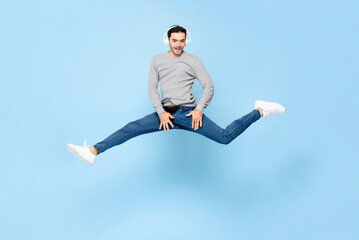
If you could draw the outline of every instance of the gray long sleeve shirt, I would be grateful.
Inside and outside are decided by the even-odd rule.
[[[178,57],[170,57],[167,52],[154,56],[151,62],[148,81],[148,86],[149,96],[153,106],[158,115],[165,111],[163,106],[176,105],[192,106],[201,111],[209,105],[214,93],[214,87],[210,77],[202,63],[197,56],[184,52]],[[197,104],[193,95],[193,91],[192,87],[195,79],[198,79],[203,89],[201,98]],[[158,90],[158,89],[158,83],[160,83],[162,102]]]

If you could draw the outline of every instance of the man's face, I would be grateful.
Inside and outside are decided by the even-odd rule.
[[[171,33],[170,40],[169,38],[170,47],[170,51],[171,51],[173,56],[179,56],[181,55],[185,45],[186,37],[185,33],[181,32],[174,32],[176,33]]]

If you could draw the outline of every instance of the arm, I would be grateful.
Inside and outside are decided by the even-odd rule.
[[[169,131],[169,126],[170,124],[173,128],[174,127],[171,121],[170,122],[170,118],[174,118],[170,113],[166,112],[165,111],[162,105],[159,93],[158,92],[158,82],[159,78],[154,59],[152,59],[150,66],[150,68],[148,80],[148,90],[150,99],[154,108],[158,115],[160,120],[160,124],[159,129],[163,128],[164,131]]]
[[[208,106],[214,94],[214,87],[210,77],[203,65],[201,61],[197,58],[196,58],[194,66],[194,69],[196,77],[200,83],[203,89],[201,98],[197,105],[196,109],[192,111],[188,114],[186,115],[187,117],[192,116],[192,127],[195,131],[196,130],[200,127],[202,127],[203,110]]]
[[[196,109],[201,111],[202,112],[208,106],[212,99],[214,94],[214,87],[211,79],[209,75],[203,65],[200,59],[196,58],[194,66],[194,69],[196,77],[200,83],[202,87],[203,91],[202,90],[202,95],[197,105]]]
[[[158,84],[159,78],[154,58],[153,58],[150,65],[150,69],[148,79],[148,91],[150,99],[155,110],[158,114],[159,115],[165,111],[162,105],[160,97],[158,90]]]

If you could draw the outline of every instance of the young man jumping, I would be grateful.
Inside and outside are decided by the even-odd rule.
[[[215,141],[222,144],[228,144],[243,132],[253,123],[262,117],[266,117],[274,114],[283,113],[286,111],[285,107],[277,103],[267,102],[259,100],[255,102],[254,110],[242,117],[234,121],[224,129],[220,127],[203,114],[203,110],[209,105],[214,93],[214,87],[210,77],[199,58],[182,50],[190,41],[190,37],[185,28],[175,25],[166,31],[164,38],[164,42],[170,46],[170,51],[160,54],[154,56],[151,62],[148,80],[148,88],[150,99],[155,110],[156,111],[140,119],[129,123],[125,126],[112,134],[102,141],[92,146],[87,146],[85,141],[83,146],[79,146],[68,143],[67,147],[71,154],[90,165],[94,163],[95,157],[99,154],[134,137],[144,134],[163,130],[168,131],[171,129],[180,129],[195,132]],[[203,89],[201,97],[197,104],[192,93],[193,91],[192,87],[195,79],[199,81]],[[161,100],[158,90],[158,83],[160,83],[162,98]]]

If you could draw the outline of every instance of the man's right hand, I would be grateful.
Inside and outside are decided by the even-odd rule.
[[[172,128],[174,127],[170,119],[170,118],[174,119],[174,118],[171,114],[167,112],[164,112],[159,115],[160,122],[160,126],[159,128],[160,130],[163,126],[163,130],[166,131],[167,129],[167,131],[171,130],[169,128],[169,123],[172,127]]]

